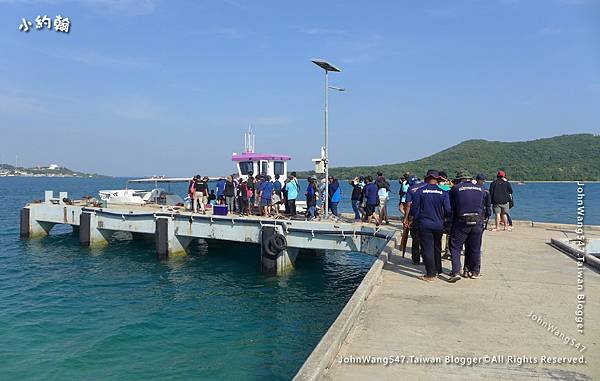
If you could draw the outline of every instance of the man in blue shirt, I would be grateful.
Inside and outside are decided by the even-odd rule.
[[[465,264],[468,269],[463,276],[468,276],[468,271],[471,271],[471,277],[475,279],[479,278],[481,251],[481,244],[483,229],[483,219],[485,214],[488,210],[488,206],[485,205],[486,193],[484,187],[479,184],[473,184],[472,177],[466,171],[462,171],[457,174],[459,181],[450,191],[450,197],[453,213],[453,219],[450,243],[450,248],[452,263],[452,270],[448,281],[453,283],[461,279],[459,274],[461,269],[460,255],[464,244],[465,246]]]
[[[418,189],[413,196],[413,202],[411,206],[411,212],[415,221],[417,221],[419,228],[421,251],[426,270],[426,274],[419,278],[425,281],[430,282],[434,280],[438,274],[442,274],[441,257],[441,249],[443,229],[445,221],[451,216],[452,212],[448,192],[438,187],[438,180],[441,178],[437,170],[429,170],[425,177],[426,185]]]
[[[373,178],[371,176],[367,176],[366,180],[366,184],[364,188],[364,193],[366,201],[365,210],[366,222],[370,223],[373,217],[376,225],[379,225],[379,220],[378,216],[374,213],[377,206],[378,196],[378,190],[377,185],[373,182]]]
[[[421,250],[418,222],[412,218],[411,210],[416,192],[421,188],[427,185],[427,183],[423,181],[418,181],[416,177],[411,176],[409,180],[410,185],[406,194],[406,198],[405,213],[403,221],[403,226],[410,228],[411,242],[411,251],[412,263],[417,266],[421,261]]]
[[[260,205],[263,209],[263,216],[269,216],[271,211],[271,202],[273,191],[273,181],[272,183],[271,178],[268,174],[260,187],[261,191],[261,196]]]

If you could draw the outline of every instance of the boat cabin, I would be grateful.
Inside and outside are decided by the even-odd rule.
[[[267,175],[271,176],[271,179],[275,179],[275,175],[279,175],[281,183],[287,178],[287,163],[291,158],[290,156],[271,154],[263,154],[251,152],[243,152],[245,153],[232,155],[232,161],[236,162],[237,164],[238,175],[243,179],[247,179],[250,174],[255,176],[259,174]]]
[[[290,156],[277,154],[263,154],[254,152],[255,137],[251,127],[245,135],[245,148],[244,152],[240,154],[234,153],[232,156],[232,161],[236,162],[238,173],[241,179],[247,179],[251,173],[254,177],[259,174],[269,175],[273,181],[276,175],[280,175],[280,182],[283,183],[287,177],[287,162],[292,159]]]

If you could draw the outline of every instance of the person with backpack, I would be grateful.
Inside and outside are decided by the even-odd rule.
[[[200,175],[196,175],[193,182],[191,186],[194,192],[193,195],[193,212],[196,213],[198,212],[198,205],[203,214],[206,214],[205,207],[206,202],[207,204],[208,188],[208,184]]]

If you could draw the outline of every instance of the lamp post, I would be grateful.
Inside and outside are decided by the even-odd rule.
[[[324,218],[329,219],[328,182],[329,175],[328,166],[328,92],[329,90],[344,91],[345,89],[333,86],[329,86],[328,81],[328,72],[341,72],[341,70],[325,60],[319,59],[313,59],[312,62],[323,69],[325,72],[325,88],[324,127],[324,137],[323,158],[325,169],[325,174],[326,182],[324,194]]]

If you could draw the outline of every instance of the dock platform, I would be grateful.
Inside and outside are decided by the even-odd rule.
[[[353,303],[363,303],[353,321],[349,334],[335,329],[343,323],[337,320],[313,353],[296,376],[296,380],[401,380],[557,380],[600,380],[600,274],[589,266],[578,266],[580,262],[549,245],[552,238],[573,238],[573,234],[557,229],[516,226],[513,232],[484,232],[481,279],[462,279],[453,285],[439,278],[431,284],[417,279],[423,270],[422,266],[413,266],[409,254],[405,259],[393,248],[385,258],[381,269],[366,282],[373,282],[371,291],[350,300],[347,309]],[[341,337],[339,349],[329,364],[318,363],[322,353],[336,341],[335,335]],[[550,363],[564,358],[584,360],[586,364]],[[579,333],[576,318],[583,317],[583,333]],[[588,231],[589,238],[600,237],[600,231]],[[375,364],[360,364],[367,355]],[[449,271],[450,261],[443,260],[444,272]],[[469,364],[468,359],[477,359],[485,363]],[[582,289],[578,287],[578,279],[582,279]],[[390,362],[387,366],[382,362],[384,357]],[[578,299],[578,295],[585,295],[585,301]],[[427,363],[439,359],[439,363]]]
[[[378,255],[393,237],[395,229],[391,227],[377,227],[373,224],[359,223],[347,220],[307,221],[300,219],[291,219],[254,216],[243,216],[232,214],[225,216],[190,212],[181,207],[154,205],[128,205],[110,204],[104,207],[94,206],[84,200],[69,200],[67,193],[61,192],[57,198],[52,191],[46,191],[44,200],[27,204],[20,212],[20,232],[22,239],[48,235],[54,225],[61,224],[71,225],[78,231],[80,243],[84,246],[108,245],[114,232],[130,232],[133,238],[141,236],[155,237],[157,259],[166,259],[170,256],[185,254],[187,247],[193,239],[207,239],[257,244],[261,246],[261,269],[264,274],[273,275],[282,274],[292,268],[300,249],[350,251],[361,252],[372,255]]]

